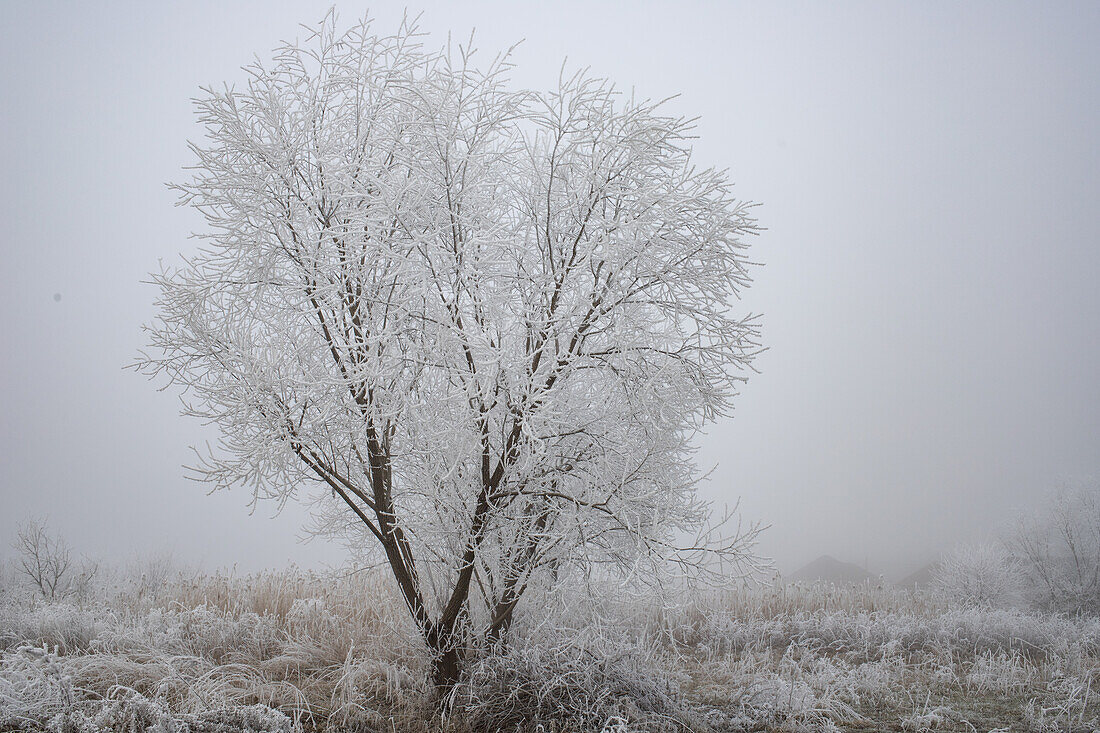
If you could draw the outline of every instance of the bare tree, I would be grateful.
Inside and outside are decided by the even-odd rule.
[[[54,600],[68,591],[75,574],[72,565],[71,549],[62,538],[50,535],[45,523],[36,519],[31,519],[18,527],[16,539],[12,546],[19,554],[16,567],[32,581],[44,598]]]
[[[1066,489],[1053,496],[1046,512],[1022,518],[1008,542],[1020,559],[1028,577],[1032,603],[1044,608],[1070,613],[1100,613],[1100,486],[1084,485],[1073,489]]]
[[[194,176],[177,188],[209,224],[202,251],[154,277],[162,292],[142,368],[184,388],[186,412],[220,425],[223,444],[201,460],[200,475],[220,486],[247,484],[258,498],[283,502],[315,486],[316,530],[342,534],[353,547],[380,550],[420,631],[435,654],[434,682],[443,689],[458,679],[464,642],[502,638],[524,593],[577,570],[609,569],[645,578],[670,563],[700,569],[710,557],[746,561],[756,528],[682,542],[711,516],[698,496],[689,439],[702,424],[725,413],[759,346],[756,318],[730,316],[730,304],[750,282],[744,237],[757,231],[747,205],[734,200],[725,172],[695,169],[690,160],[691,121],[663,115],[658,104],[622,97],[605,81],[566,75],[551,93],[510,90],[507,54],[478,69],[469,50],[428,52],[408,22],[394,36],[375,36],[366,20],[341,33],[330,15],[301,45],[282,46],[270,65],[251,65],[244,89],[206,90],[197,105],[207,140],[194,145]]]

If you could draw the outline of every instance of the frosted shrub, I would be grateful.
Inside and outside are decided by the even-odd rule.
[[[1023,518],[1010,540],[1014,551],[1020,558],[1027,582],[1028,598],[1034,607],[1071,614],[1100,614],[1100,483],[1063,492],[1053,497],[1046,512],[1037,516]]]
[[[935,591],[954,604],[986,608],[1002,608],[1017,606],[1023,597],[1021,565],[999,546],[988,544],[978,544],[959,547],[944,558],[934,571],[932,584]]]
[[[677,730],[675,723],[687,714],[675,673],[650,650],[607,627],[584,629],[552,629],[543,627],[535,634],[513,639],[507,647],[494,647],[470,662],[467,674],[452,693],[453,708],[475,730],[533,730],[537,724],[568,730]]]

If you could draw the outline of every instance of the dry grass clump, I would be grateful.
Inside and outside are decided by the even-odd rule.
[[[74,683],[67,660],[48,650],[23,646],[13,654],[5,654],[0,669],[0,730],[45,730],[67,733],[110,731],[141,733],[188,733],[234,731],[254,733],[280,733],[295,728],[290,718],[268,706],[258,705],[213,708],[194,713],[182,713],[172,710],[162,698],[150,699],[133,689],[120,685],[113,686],[104,696],[90,697],[85,690]]]
[[[693,717],[680,689],[681,676],[665,650],[652,647],[642,635],[627,634],[598,619],[584,626],[558,622],[545,622],[516,636],[509,645],[490,649],[473,659],[464,678],[451,695],[453,710],[474,730],[529,730],[541,724],[545,729],[587,731],[618,726],[618,730],[676,731],[691,729],[686,725]]]
[[[0,605],[0,651],[27,644],[56,648],[63,654],[90,653],[94,641],[119,626],[118,620],[110,610],[105,608],[83,608],[64,603],[53,604],[46,607],[48,611],[37,605],[26,606],[9,603]]]

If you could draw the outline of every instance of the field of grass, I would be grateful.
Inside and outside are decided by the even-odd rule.
[[[519,620],[505,649],[469,649],[467,674],[442,712],[425,680],[428,658],[400,602],[381,574],[322,575],[291,570],[244,577],[222,574],[155,580],[127,579],[82,598],[47,603],[7,583],[0,599],[0,730],[191,732],[208,731],[609,731],[1005,731],[1093,731],[1099,724],[1100,621],[1005,609],[952,607],[923,595],[885,588],[767,587],[720,593],[668,593],[675,602],[633,597],[610,585],[590,596],[558,593]]]

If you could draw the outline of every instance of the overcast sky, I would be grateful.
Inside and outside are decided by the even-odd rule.
[[[669,109],[700,118],[697,162],[729,169],[742,197],[763,203],[757,214],[768,231],[755,240],[756,282],[736,309],[763,313],[766,352],[739,399],[735,417],[711,426],[697,458],[714,472],[702,491],[720,503],[742,498],[743,516],[772,524],[761,547],[788,571],[824,552],[897,577],[960,542],[983,536],[1060,484],[1100,477],[1100,3],[601,3],[408,3],[439,42],[477,30],[480,48],[492,53],[525,38],[515,55],[517,85],[548,88],[565,59],[650,98],[680,94]],[[80,552],[120,563],[143,552],[173,551],[182,561],[243,568],[339,564],[342,552],[324,542],[298,543],[302,512],[292,507],[276,520],[263,504],[250,516],[246,491],[214,494],[182,477],[190,446],[215,437],[210,429],[179,415],[177,398],[124,367],[144,344],[140,326],[152,317],[153,288],[141,282],[149,271],[193,246],[187,234],[201,224],[165,187],[190,160],[185,140],[199,136],[190,102],[200,86],[242,79],[239,67],[321,18],[330,3],[92,3],[0,2],[0,249],[0,555],[8,554],[17,521],[42,516]],[[380,31],[395,30],[403,3],[372,6]],[[364,4],[339,3],[345,22],[364,13]]]

